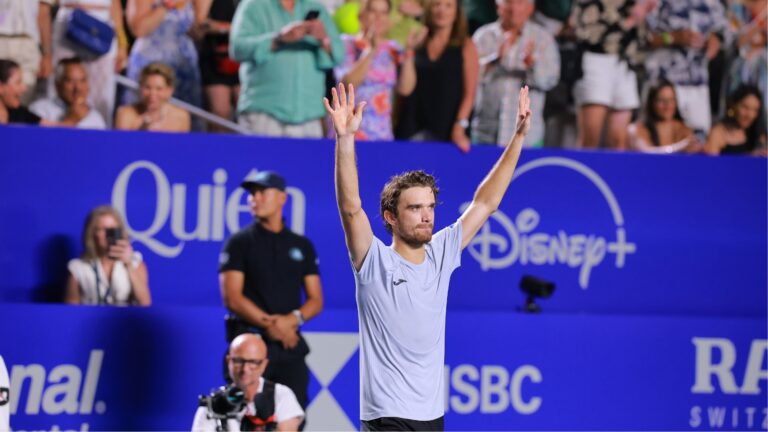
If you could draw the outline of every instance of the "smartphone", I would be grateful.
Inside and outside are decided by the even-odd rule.
[[[320,13],[319,10],[311,10],[309,11],[308,11],[304,19],[305,21],[309,21],[314,20],[318,18]]]
[[[121,228],[107,228],[105,232],[108,244],[110,246],[116,245],[118,240],[122,239],[122,232]]]

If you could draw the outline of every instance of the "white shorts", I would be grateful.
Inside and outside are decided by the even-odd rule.
[[[630,69],[625,61],[619,59],[618,55],[584,52],[582,60],[583,77],[574,84],[573,93],[577,106],[592,104],[607,106],[616,110],[631,110],[640,106],[636,74]]]
[[[298,124],[290,124],[281,122],[269,114],[258,112],[245,112],[238,115],[238,123],[256,135],[298,138],[323,138],[322,123],[320,119],[312,120]]]
[[[701,131],[708,132],[711,125],[711,106],[709,89],[707,85],[697,86],[680,86],[676,85],[675,89],[678,107],[681,115],[688,126],[696,131]]]

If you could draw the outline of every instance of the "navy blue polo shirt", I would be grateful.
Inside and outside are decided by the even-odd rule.
[[[243,229],[228,239],[221,254],[219,272],[232,270],[244,273],[244,295],[268,314],[285,314],[299,308],[302,304],[301,294],[305,276],[319,274],[317,255],[311,242],[305,237],[292,232],[286,226],[278,234],[265,229],[255,220],[251,225]]]

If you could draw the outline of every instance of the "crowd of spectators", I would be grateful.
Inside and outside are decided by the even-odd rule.
[[[505,145],[512,132],[515,90],[528,84],[534,121],[525,146],[627,149],[653,153],[766,154],[767,40],[768,4],[761,0],[358,0],[169,0],[0,0],[0,123],[24,123],[68,127],[168,131],[227,131],[222,125],[189,114],[196,106],[260,136],[333,137],[321,103],[332,82],[353,83],[368,106],[366,121],[358,134],[359,140],[416,140],[452,143],[465,153],[474,145]],[[109,26],[102,51],[75,36],[73,25],[90,25],[88,19]],[[136,90],[116,85],[118,73],[136,82]]]

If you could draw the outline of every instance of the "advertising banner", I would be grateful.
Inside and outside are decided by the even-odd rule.
[[[491,313],[457,311],[448,313],[446,365],[446,430],[768,430],[766,398],[768,349],[764,319],[756,318],[643,317],[614,315]],[[178,307],[120,308],[0,304],[0,351],[10,375],[10,401],[11,425],[14,430],[189,430],[200,396],[223,384],[222,363],[225,346],[221,308],[213,307]],[[359,427],[359,345],[355,311],[328,310],[307,325],[304,332],[312,351],[307,360],[311,373],[307,430],[353,430]]]
[[[557,287],[552,298],[542,301],[548,311],[566,312],[678,314],[765,317],[767,296],[766,169],[765,159],[692,156],[656,156],[625,153],[525,150],[502,205],[463,253],[461,269],[454,273],[449,304],[452,310],[514,311],[525,301],[518,287],[521,276],[529,274],[553,281]],[[110,203],[124,214],[135,246],[148,264],[153,301],[159,305],[211,306],[220,304],[217,270],[218,257],[225,239],[252,221],[240,181],[254,170],[277,170],[287,179],[289,199],[285,217],[290,228],[311,238],[318,252],[327,307],[339,309],[354,308],[354,284],[334,197],[332,141],[277,139],[217,135],[108,132],[15,127],[1,127],[0,132],[0,242],[0,302],[58,301],[62,297],[67,261],[81,252],[81,232],[85,215],[96,205]],[[466,156],[449,145],[433,143],[363,143],[358,143],[361,198],[376,235],[389,244],[379,213],[379,192],[391,174],[421,168],[437,176],[441,190],[436,211],[436,230],[453,223],[470,201],[477,186],[500,155],[500,148],[479,147]]]

